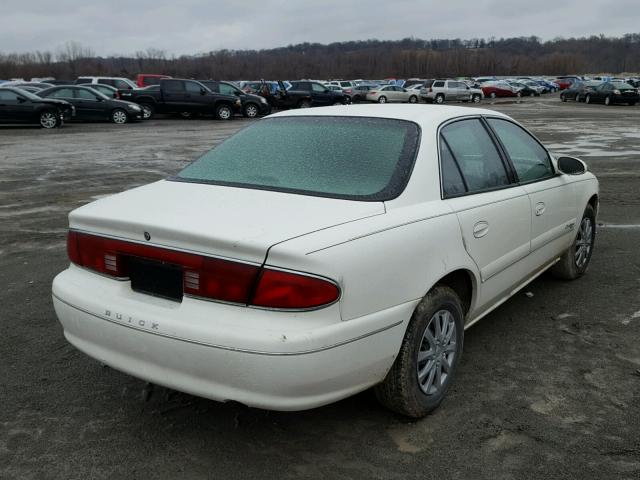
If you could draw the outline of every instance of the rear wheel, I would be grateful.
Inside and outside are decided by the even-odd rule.
[[[61,120],[59,114],[54,110],[47,110],[40,113],[39,122],[42,128],[49,129],[55,128],[61,124]]]
[[[215,112],[215,117],[220,120],[230,120],[233,114],[232,110],[230,106],[226,104],[221,104],[216,107]]]
[[[409,103],[417,103],[418,99],[417,96],[413,95],[409,97]]]
[[[387,98],[384,96],[380,96],[378,99],[378,103],[382,103],[381,104],[387,103]]]
[[[127,114],[124,110],[120,109],[116,109],[112,111],[111,116],[111,121],[116,124],[123,124],[127,123],[128,119],[128,115]]]
[[[445,100],[445,98],[443,94],[437,94],[435,98],[435,102],[438,104],[443,104]]]
[[[578,228],[578,231],[575,239],[571,246],[566,250],[558,262],[553,266],[551,270],[554,275],[562,279],[571,280],[577,279],[585,273],[589,265],[593,250],[596,235],[595,212],[590,203],[586,208]]]
[[[375,387],[376,396],[383,405],[400,414],[415,418],[423,417],[437,407],[443,399],[454,377],[462,353],[464,333],[464,315],[460,299],[453,290],[445,286],[435,286],[418,305],[407,328],[398,356],[383,382]]]
[[[475,103],[480,103],[481,99],[481,96],[478,94],[474,94],[472,97],[472,102]]]
[[[521,98],[522,96],[522,94],[519,90],[516,94],[516,95],[517,98]]]
[[[578,92],[575,97],[575,101],[578,102],[580,102],[580,96]]]
[[[591,102],[591,97],[588,93],[585,98],[585,102],[586,104],[590,104]]]
[[[305,99],[301,101],[300,102],[298,106],[300,107],[298,108],[309,108],[313,105],[311,105],[311,101],[307,99]]]
[[[567,102],[567,99],[565,95],[563,94],[560,95],[560,100],[563,102]]]

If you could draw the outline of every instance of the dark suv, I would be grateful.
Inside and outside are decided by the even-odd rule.
[[[248,118],[254,118],[260,115],[267,115],[271,113],[271,107],[268,102],[263,96],[246,93],[236,86],[229,82],[210,80],[199,80],[199,82],[213,92],[228,95],[233,95],[238,97],[242,104],[242,114]]]

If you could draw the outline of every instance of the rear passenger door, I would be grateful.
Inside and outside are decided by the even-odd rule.
[[[498,118],[487,118],[487,122],[495,133],[513,166],[519,182],[529,195],[532,213],[531,251],[536,251],[549,245],[550,256],[565,249],[572,240],[575,233],[578,206],[576,185],[569,177],[556,174],[549,155],[545,148],[530,134],[520,126],[506,119]]]
[[[509,169],[482,118],[464,118],[445,125],[439,132],[442,192],[443,199],[457,215],[459,221],[466,250],[477,266],[483,283],[491,283],[497,278],[492,298],[498,296],[506,288],[511,288],[517,280],[509,275],[499,276],[528,255],[530,251],[531,212],[529,199],[525,190],[516,184]]]
[[[182,80],[165,80],[161,85],[163,99],[168,110],[173,112],[187,110],[189,109],[188,103],[186,102],[185,93],[186,95],[184,83]]]

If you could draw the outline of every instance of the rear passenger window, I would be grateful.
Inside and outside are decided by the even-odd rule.
[[[433,87],[444,87],[445,83],[444,81],[436,81],[433,83]]]
[[[174,92],[184,92],[185,88],[184,87],[184,82],[179,80],[166,80],[163,85],[165,90],[167,91]]]
[[[97,80],[97,83],[107,85],[116,87],[115,86],[115,81],[111,79],[106,79],[102,78]]]
[[[499,119],[486,119],[500,139],[516,171],[520,182],[530,182],[546,178],[555,175],[547,152],[534,138],[523,129],[517,125],[508,121]]]
[[[440,142],[440,149],[442,186],[444,197],[450,197],[465,193],[467,189],[465,185],[458,166],[455,161],[445,141],[441,139]]]
[[[509,181],[506,170],[495,145],[479,119],[469,119],[455,122],[444,127],[441,133],[447,144],[453,157],[460,169],[469,192],[475,192],[497,188],[508,185]]]

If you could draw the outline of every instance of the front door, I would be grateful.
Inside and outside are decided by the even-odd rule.
[[[74,104],[76,107],[76,115],[82,119],[91,120],[105,120],[109,119],[109,114],[107,102],[90,91],[84,89],[78,88],[73,90],[75,97]]]
[[[496,134],[511,162],[518,177],[518,181],[529,195],[532,213],[531,236],[531,250],[536,251],[548,245],[558,244],[552,250],[551,255],[566,248],[572,240],[576,233],[577,193],[575,184],[566,176],[556,175],[549,154],[539,142],[520,126],[505,119],[487,118],[487,122]]]

